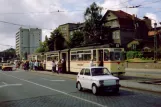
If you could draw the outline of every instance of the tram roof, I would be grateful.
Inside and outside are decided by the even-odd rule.
[[[101,45],[97,46],[99,45],[95,46],[90,46],[84,47],[74,48],[70,50],[77,50],[90,49],[103,48],[109,48],[111,47],[107,44],[108,45]]]

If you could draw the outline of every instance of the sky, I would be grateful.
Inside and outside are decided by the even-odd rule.
[[[15,37],[16,33],[20,27],[25,27],[20,25],[26,25],[25,28],[30,28],[34,27],[41,28],[42,30],[42,41],[43,39],[44,41],[45,35],[50,36],[50,32],[60,25],[62,24],[69,23],[76,23],[83,22],[84,20],[83,14],[84,14],[85,9],[89,6],[94,2],[96,2],[99,6],[103,7],[102,16],[108,9],[113,10],[122,10],[128,13],[132,14],[136,14],[136,16],[142,19],[145,15],[152,19],[152,22],[161,22],[161,10],[160,6],[161,4],[161,0],[0,0],[0,51],[11,47],[15,48]],[[140,8],[128,8],[133,6],[137,6],[141,4]],[[14,25],[1,22],[8,22],[18,24],[18,25]],[[59,10],[60,12],[57,11]],[[8,46],[3,46],[6,45]]]

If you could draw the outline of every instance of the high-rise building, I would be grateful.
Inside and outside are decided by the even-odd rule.
[[[31,29],[23,28],[19,28],[19,30],[16,34],[16,55],[18,55],[21,59],[25,57],[26,55],[34,53],[35,51],[39,46],[42,39],[42,30],[37,28],[29,28]]]

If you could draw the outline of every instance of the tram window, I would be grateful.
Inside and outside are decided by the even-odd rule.
[[[47,61],[51,61],[52,59],[52,57],[47,57]]]
[[[87,61],[90,60],[91,60],[91,54],[84,54],[83,56],[83,60]]]
[[[96,61],[96,50],[93,50],[93,61]]]
[[[110,52],[110,60],[113,61],[114,61],[114,52]]]
[[[73,61],[77,59],[77,55],[71,55],[71,60]]]
[[[109,59],[109,51],[108,50],[104,50],[104,61],[108,61]]]
[[[119,52],[115,52],[114,56],[115,60],[122,60],[120,59],[121,57],[121,53]]]
[[[126,57],[124,52],[121,52],[121,60],[125,60],[125,56]]]

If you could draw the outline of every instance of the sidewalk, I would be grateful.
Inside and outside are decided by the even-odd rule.
[[[141,77],[148,78],[161,79],[161,69],[139,69],[135,68],[137,69],[133,68],[126,68],[126,71],[125,76],[130,76]]]
[[[143,71],[150,72],[160,72],[161,74],[161,69],[143,69],[131,68],[125,68],[126,71],[141,71],[145,72]]]
[[[155,83],[151,82],[155,80],[154,79],[150,79],[146,78],[148,79],[139,79],[141,80],[137,79],[124,80],[120,80],[120,83],[121,87],[132,88],[137,89],[150,91],[157,92],[161,93],[161,82],[159,83]],[[76,76],[78,75],[70,74],[60,74],[54,73],[47,71],[32,71],[30,72],[36,73],[40,73],[48,75],[59,76],[59,77],[68,78],[72,79],[76,81]],[[157,81],[161,81],[161,79],[159,80]],[[146,81],[151,81],[149,82]]]

